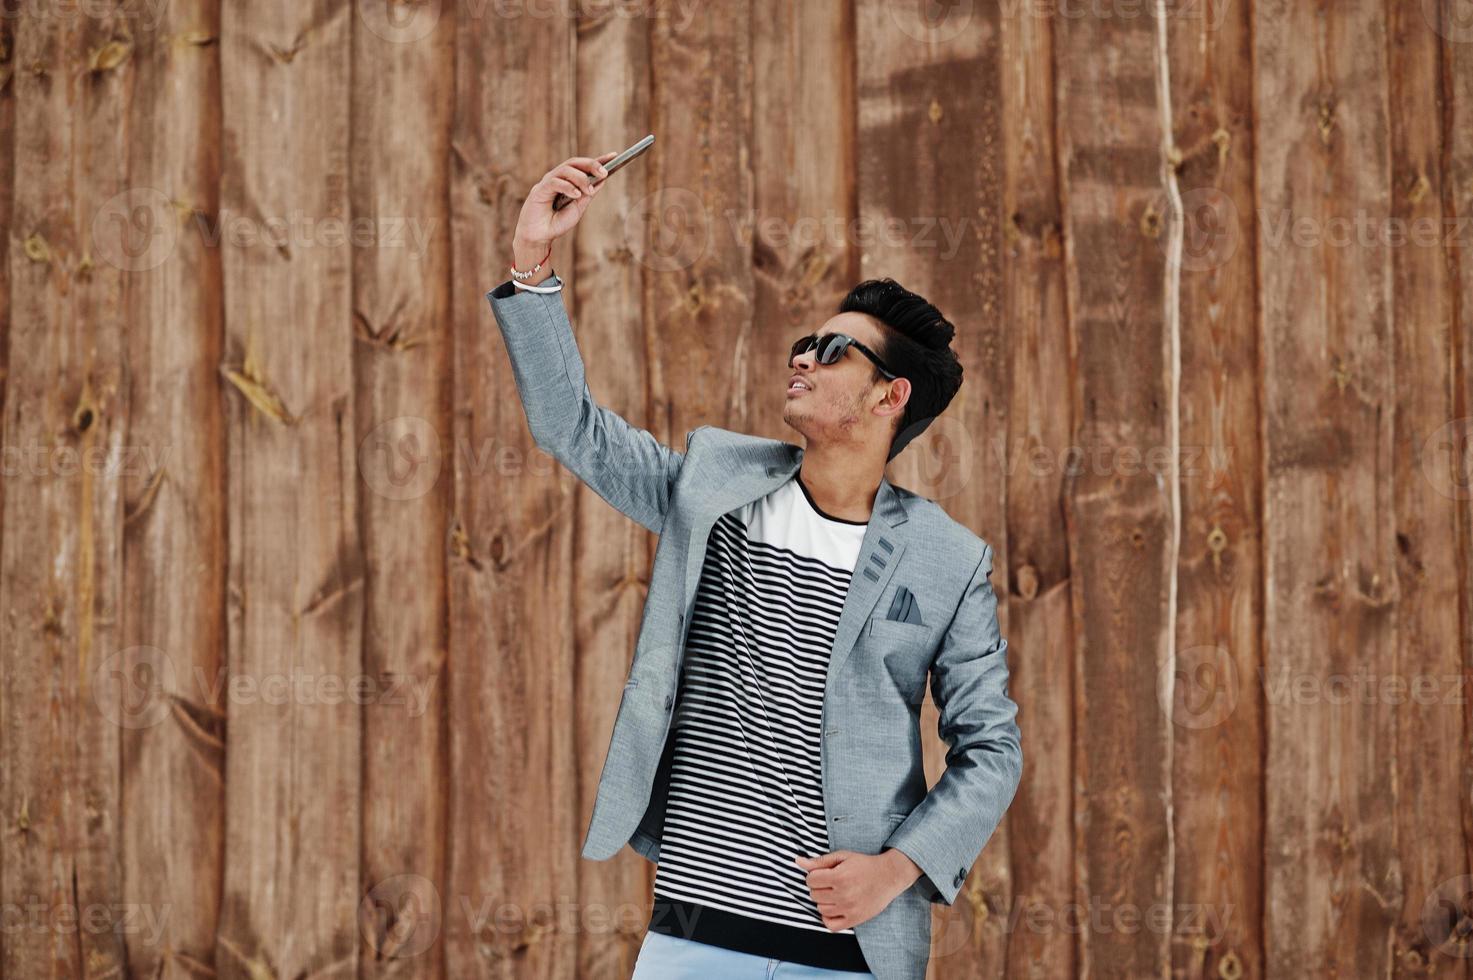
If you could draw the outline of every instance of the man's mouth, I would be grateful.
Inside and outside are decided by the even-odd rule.
[[[804,379],[796,376],[790,379],[788,390],[790,393],[796,391],[804,391],[811,390]]]

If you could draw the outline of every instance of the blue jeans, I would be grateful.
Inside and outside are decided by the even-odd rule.
[[[701,980],[875,980],[874,973],[832,970],[760,956],[653,931],[647,931],[638,954],[631,980],[687,980],[692,977]]]

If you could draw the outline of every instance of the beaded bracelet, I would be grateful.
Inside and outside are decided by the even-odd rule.
[[[532,269],[525,272],[518,271],[513,264],[510,268],[510,272],[514,280],[525,280],[529,279],[540,270],[551,254],[552,250],[552,246],[550,243],[548,253]]]
[[[512,284],[515,290],[519,290],[543,294],[559,292],[563,289],[563,282],[558,278],[554,272],[547,281],[556,285],[534,285],[513,281]]]

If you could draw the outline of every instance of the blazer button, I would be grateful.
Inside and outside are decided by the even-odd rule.
[[[673,695],[667,694],[664,699],[664,707],[668,710],[672,707],[673,703]]]
[[[955,880],[955,883],[960,886],[964,882],[965,878],[965,868],[959,870]]]

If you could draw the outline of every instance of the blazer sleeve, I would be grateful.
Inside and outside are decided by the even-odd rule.
[[[882,847],[902,850],[922,871],[922,890],[930,901],[951,906],[965,881],[968,871],[995,830],[1015,795],[1023,767],[1016,705],[1008,695],[1007,641],[1001,636],[996,613],[997,600],[990,582],[992,547],[984,544],[983,556],[966,587],[959,606],[940,645],[930,672],[931,691],[939,712],[938,734],[947,745],[946,769],[924,799],[891,834]]]
[[[515,289],[510,278],[486,294],[510,358],[512,373],[533,440],[615,508],[656,534],[662,528],[673,486],[685,456],[658,441],[651,433],[634,425],[594,400],[587,385],[584,368],[560,292],[544,294]]]

